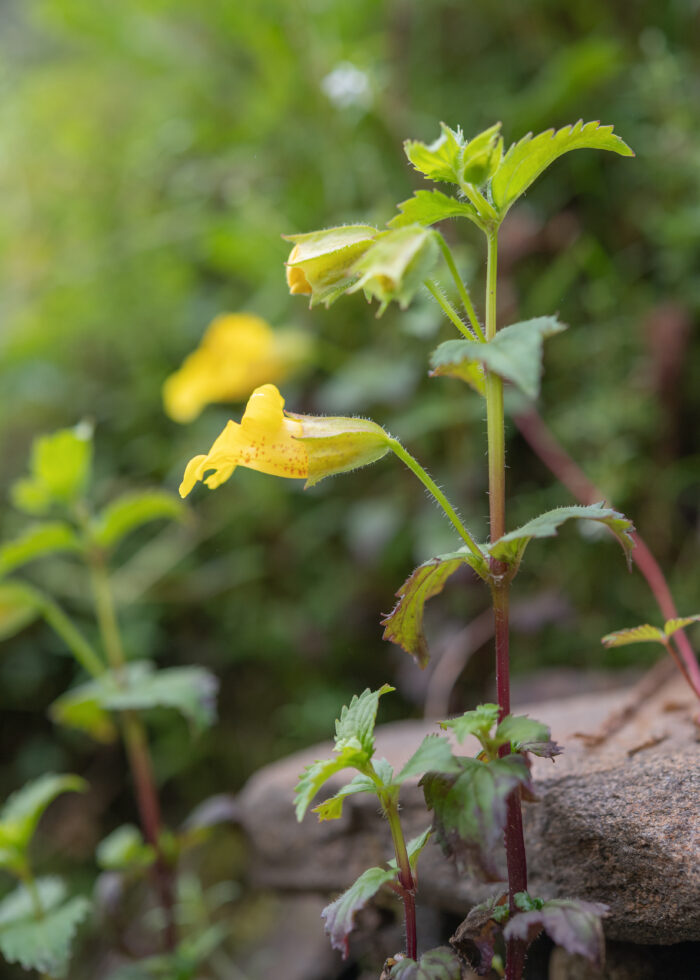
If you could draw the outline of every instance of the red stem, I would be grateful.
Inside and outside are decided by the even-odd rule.
[[[581,504],[589,504],[606,497],[588,478],[582,470],[555,438],[537,411],[532,408],[513,417],[521,433],[539,458]],[[649,586],[665,619],[677,618],[678,613],[666,579],[659,565],[640,534],[636,531],[632,534],[636,545],[632,553],[632,557]],[[700,699],[700,668],[690,643],[683,631],[679,631],[673,636],[686,669],[681,672],[696,696]],[[673,647],[669,646],[669,652],[673,655]],[[675,662],[680,666],[678,659],[674,657]]]

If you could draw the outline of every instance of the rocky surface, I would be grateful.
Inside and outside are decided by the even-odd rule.
[[[540,802],[524,806],[531,892],[548,897],[575,897],[604,902],[611,907],[605,926],[609,939],[640,944],[667,944],[700,939],[700,743],[693,715],[698,709],[681,680],[665,681],[628,691],[600,693],[514,707],[514,713],[525,713],[550,725],[554,739],[566,748],[556,762],[534,759],[533,773]],[[240,813],[255,852],[254,871],[258,883],[275,888],[330,893],[344,889],[369,865],[383,863],[391,854],[390,840],[372,800],[360,796],[349,798],[342,820],[319,824],[312,814],[298,825],[291,805],[296,778],[307,763],[330,755],[331,745],[326,742],[267,767],[252,778],[239,797]],[[419,863],[419,901],[457,915],[465,915],[473,903],[494,890],[459,878],[436,846],[428,846]],[[437,730],[431,722],[405,722],[377,728],[377,752],[399,768],[412,753],[425,733]],[[418,786],[403,788],[403,814],[408,836],[423,830],[429,821]],[[595,735],[614,729],[606,741],[596,744]]]

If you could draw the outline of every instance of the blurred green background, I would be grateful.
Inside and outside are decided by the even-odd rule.
[[[4,0],[0,5],[0,493],[24,471],[32,436],[89,419],[96,425],[98,501],[125,487],[177,486],[186,460],[207,449],[229,416],[239,418],[242,406],[210,406],[192,426],[177,426],[162,411],[161,384],[197,344],[210,318],[222,311],[252,310],[277,327],[297,326],[317,339],[316,362],[281,388],[292,410],[368,415],[402,438],[447,490],[478,537],[486,532],[485,442],[482,404],[456,380],[427,378],[427,354],[451,329],[425,296],[404,315],[391,307],[380,321],[359,295],[313,311],[286,291],[282,234],[359,220],[383,224],[422,181],[402,155],[403,138],[435,139],[440,119],[474,134],[500,118],[507,144],[527,133],[585,118],[611,123],[637,153],[635,161],[587,151],[560,159],[508,218],[502,233],[500,305],[503,322],[557,311],[572,329],[549,343],[540,409],[557,436],[617,507],[634,519],[669,575],[680,612],[694,612],[697,599],[700,379],[696,326],[700,312],[700,3],[696,0],[528,0],[354,0],[207,0]],[[379,619],[414,564],[452,546],[452,534],[409,473],[388,460],[310,489],[242,469],[216,494],[200,489],[190,497],[191,525],[154,532],[139,556],[124,548],[115,579],[128,646],[165,664],[202,663],[222,678],[219,728],[195,743],[182,723],[157,727],[155,754],[169,818],[175,821],[211,792],[238,789],[256,766],[327,735],[341,703],[363,686],[397,682],[401,696],[383,706],[384,718],[420,713],[425,685],[406,655],[382,641]],[[554,594],[564,611],[514,635],[515,673],[554,667],[613,667],[598,641],[604,632],[659,616],[640,573],[628,575],[614,543],[591,543],[568,529],[557,542],[532,544],[515,595],[528,602]],[[39,624],[4,646],[1,661],[4,790],[48,768],[86,768],[95,747],[50,727],[44,708],[74,677],[58,642]],[[515,432],[509,434],[510,526],[570,499]],[[465,575],[432,602],[427,623],[436,647],[487,606],[485,591]],[[476,228],[450,223],[445,229],[481,309],[483,247]],[[29,570],[32,579],[54,587],[78,616],[86,612],[83,582],[59,561]],[[490,653],[484,647],[453,695],[453,709],[469,707],[490,691]],[[638,646],[615,654],[615,665],[649,664],[656,653]],[[5,536],[23,522],[7,505],[0,518]]]

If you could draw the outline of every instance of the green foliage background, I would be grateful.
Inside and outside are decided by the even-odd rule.
[[[503,229],[500,298],[503,322],[557,312],[572,329],[549,343],[541,407],[553,430],[615,505],[635,520],[669,574],[681,613],[693,611],[697,580],[700,369],[693,329],[700,313],[700,162],[697,0],[635,3],[621,0],[472,0],[305,0],[207,0],[3,0],[0,42],[0,491],[24,471],[32,435],[89,419],[96,424],[98,499],[130,486],[177,486],[186,460],[208,447],[236,406],[211,407],[191,426],[181,428],[163,415],[159,389],[218,311],[251,310],[278,326],[300,326],[318,338],[318,362],[282,391],[293,410],[368,415],[405,440],[452,496],[478,538],[484,533],[487,510],[482,405],[458,381],[426,378],[428,351],[452,333],[427,296],[403,315],[392,308],[378,321],[359,295],[309,313],[303,299],[288,296],[282,266],[289,249],[279,235],[344,222],[390,220],[396,204],[424,185],[402,156],[403,138],[434,139],[441,119],[472,134],[501,118],[506,139],[584,118],[613,123],[638,159],[583,152],[565,157],[510,215]],[[222,677],[221,724],[213,736],[192,742],[184,725],[158,726],[155,755],[169,813],[175,820],[208,793],[238,788],[254,767],[329,733],[340,704],[361,688],[391,680],[405,696],[383,715],[418,709],[422,691],[407,657],[381,640],[380,614],[392,608],[394,592],[417,562],[452,547],[452,534],[407,473],[389,460],[304,493],[299,486],[240,469],[222,490],[192,495],[190,525],[156,533],[138,560],[125,551],[115,577],[129,647],[164,664],[201,662]],[[614,544],[592,545],[567,530],[564,543],[534,543],[516,589],[522,599],[554,591],[569,603],[569,618],[514,637],[514,669],[609,664],[600,635],[658,615],[641,576],[628,576]],[[1,664],[4,760],[0,783],[7,789],[47,768],[79,768],[95,751],[80,739],[52,731],[42,712],[73,678],[73,667],[58,643],[38,624],[3,649]],[[570,500],[515,433],[509,443],[510,526]],[[487,595],[465,575],[431,609],[432,637],[443,637],[484,609]],[[33,569],[33,578],[58,590],[66,604],[87,615],[86,584],[66,563]],[[446,226],[478,300],[482,286],[481,236],[467,223]],[[484,650],[454,704],[470,708],[488,688],[489,656]],[[615,663],[641,662],[645,647],[615,653]],[[5,535],[20,526],[9,507],[1,515]]]

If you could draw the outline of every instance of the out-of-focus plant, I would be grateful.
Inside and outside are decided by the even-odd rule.
[[[82,425],[37,438],[33,444],[28,475],[16,481],[11,491],[15,506],[34,520],[14,538],[0,543],[0,632],[6,639],[41,616],[71,651],[78,668],[75,684],[51,704],[48,711],[54,723],[81,731],[99,743],[122,739],[129,760],[141,829],[128,824],[113,830],[97,849],[97,865],[132,882],[148,876],[162,912],[156,932],[168,958],[180,956],[176,896],[177,865],[180,855],[202,837],[189,831],[174,833],[164,826],[153,769],[146,724],[151,709],[174,709],[186,719],[194,736],[214,722],[217,679],[201,666],[159,668],[142,653],[128,655],[123,642],[110,579],[110,561],[124,539],[154,521],[182,521],[186,515],[179,498],[162,490],[123,493],[96,511],[91,501],[92,437],[90,426]],[[11,797],[0,817],[0,841],[4,866],[19,876],[26,892],[6,899],[7,917],[0,932],[0,949],[6,957],[54,976],[64,976],[71,936],[85,913],[85,899],[77,898],[64,903],[65,888],[53,880],[34,886],[25,851],[42,810],[59,791],[88,788],[79,777],[45,777]],[[87,573],[100,644],[94,644],[52,596],[16,575],[26,565],[59,554],[82,565]],[[27,935],[13,946],[11,938],[21,925]],[[32,960],[32,929],[46,938],[34,944],[36,955]],[[37,921],[26,924],[27,909]]]
[[[290,291],[330,307],[342,295],[360,290],[379,303],[378,317],[394,301],[404,310],[425,287],[462,337],[442,343],[431,355],[432,376],[451,376],[464,382],[486,403],[490,539],[478,544],[447,497],[403,446],[376,424],[360,419],[318,418],[287,413],[278,390],[269,384],[254,391],[240,425],[230,421],[209,452],[190,461],[179,492],[185,496],[199,479],[216,489],[241,464],[276,476],[306,478],[308,483],[377,460],[391,449],[425,485],[461,539],[461,545],[420,565],[400,588],[396,608],[383,620],[385,638],[401,646],[424,667],[430,655],[422,628],[424,605],[461,566],[469,565],[490,590],[494,616],[497,704],[487,704],[443,724],[459,742],[472,735],[482,746],[476,758],[456,757],[447,738],[430,734],[398,775],[385,760],[374,760],[374,726],[380,696],[393,689],[387,685],[354,698],[336,723],[335,756],[308,766],[297,787],[297,815],[300,820],[322,786],[340,770],[356,769],[356,777],[316,808],[320,820],[338,819],[346,797],[361,792],[375,793],[391,829],[396,859],[386,868],[371,868],[323,913],[332,943],[345,954],[356,911],[388,883],[404,902],[406,950],[384,970],[388,977],[458,978],[462,965],[450,950],[435,951],[417,962],[415,864],[430,835],[430,830],[406,845],[397,808],[401,783],[420,775],[435,837],[459,868],[491,881],[500,878],[492,852],[504,838],[508,891],[472,911],[468,920],[479,955],[474,965],[481,974],[496,970],[510,980],[521,980],[528,946],[543,929],[556,942],[601,964],[605,906],[566,899],[548,901],[529,895],[520,799],[532,797],[527,753],[553,758],[559,751],[544,724],[510,714],[509,602],[511,586],[531,540],[553,537],[568,520],[595,522],[617,538],[631,566],[633,524],[603,502],[548,510],[511,532],[506,528],[504,382],[530,401],[539,394],[544,340],[566,329],[556,316],[541,316],[499,328],[497,313],[498,232],[510,208],[558,157],[575,149],[594,148],[632,157],[632,150],[607,126],[580,123],[525,137],[505,151],[499,123],[470,140],[443,123],[440,137],[432,144],[407,140],[404,151],[416,170],[432,182],[451,185],[451,192],[420,190],[402,204],[385,232],[360,224],[287,237],[294,243],[286,268]],[[466,218],[486,235],[487,257],[483,327],[447,242],[432,226],[454,216]],[[669,648],[671,633],[696,619],[692,617],[668,623],[664,633],[646,626],[630,632],[638,639],[659,638]],[[434,277],[442,258],[462,312]],[[498,941],[505,942],[505,964],[495,949]],[[629,642],[618,633],[616,643]]]

